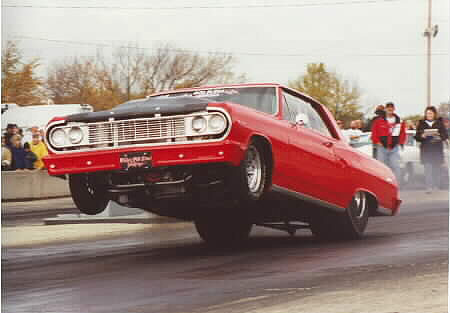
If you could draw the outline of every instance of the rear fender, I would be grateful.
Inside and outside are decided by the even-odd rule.
[[[377,211],[379,207],[378,197],[372,192],[364,188],[359,188],[355,190],[354,194],[358,192],[364,192],[369,197],[367,198],[370,202],[369,213],[370,216],[374,216],[377,215]],[[352,201],[352,199],[350,199],[349,202]]]

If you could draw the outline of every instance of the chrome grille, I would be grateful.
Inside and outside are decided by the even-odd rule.
[[[128,120],[105,122],[90,124],[88,126],[88,136],[89,144],[97,144],[130,143],[138,141],[169,139],[185,136],[185,122],[183,117],[172,117],[174,118],[151,119],[144,119]]]

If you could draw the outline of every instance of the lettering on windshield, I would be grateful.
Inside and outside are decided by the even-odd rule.
[[[198,90],[190,92],[185,93],[179,92],[181,93],[177,93],[162,95],[155,97],[156,98],[164,98],[171,97],[169,98],[178,97],[200,97],[198,98],[205,97],[217,97],[225,95],[235,95],[240,93],[237,89],[230,89],[226,88],[228,89],[216,89]]]

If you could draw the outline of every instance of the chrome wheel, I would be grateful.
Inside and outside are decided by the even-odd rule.
[[[258,150],[254,146],[250,146],[247,154],[246,167],[247,182],[248,186],[250,192],[256,192],[259,190],[262,180],[262,162],[260,154]]]
[[[358,191],[354,195],[345,213],[337,213],[326,211],[319,212],[312,216],[310,223],[312,233],[319,238],[327,240],[356,239],[361,239],[368,224],[369,213],[370,209],[373,204],[370,194],[362,191]]]
[[[367,208],[367,198],[365,193],[360,191],[355,194],[354,199],[355,204],[353,209],[354,211],[355,217],[359,219],[363,217]]]

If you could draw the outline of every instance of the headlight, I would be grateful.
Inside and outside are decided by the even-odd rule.
[[[207,122],[205,118],[201,116],[199,116],[194,118],[193,117],[192,124],[192,129],[197,132],[201,132],[201,131],[205,130]]]
[[[66,144],[66,140],[67,136],[64,130],[62,129],[56,129],[51,133],[50,138],[51,142],[56,146],[63,146]]]
[[[77,144],[81,142],[83,138],[83,132],[80,127],[73,127],[69,130],[68,135],[69,139],[72,144]]]
[[[209,129],[215,132],[220,133],[224,131],[226,127],[226,118],[221,115],[215,114],[209,119],[208,126]]]

